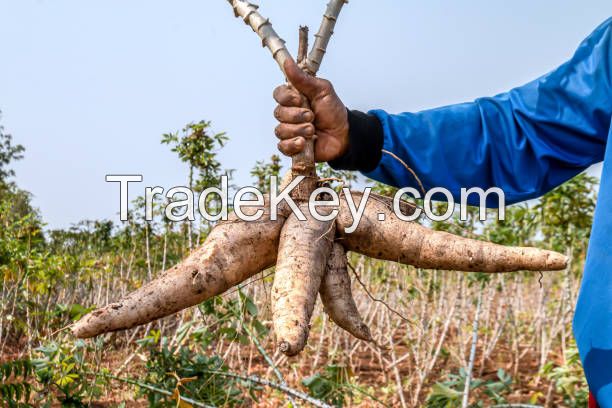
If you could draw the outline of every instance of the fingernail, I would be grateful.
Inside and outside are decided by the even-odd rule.
[[[315,127],[311,124],[309,124],[305,130],[306,136],[310,136],[314,135],[315,131]]]
[[[309,122],[313,120],[314,119],[313,114],[311,111],[305,111],[303,115],[303,120]]]

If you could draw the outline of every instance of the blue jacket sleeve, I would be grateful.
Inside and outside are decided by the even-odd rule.
[[[382,128],[382,146],[380,158],[373,170],[361,168],[366,176],[384,183],[399,187],[411,186],[417,188],[414,176],[400,163],[399,158],[416,173],[426,189],[444,186],[458,199],[462,187],[501,188],[505,192],[507,204],[539,196],[576,175],[592,164],[603,160],[612,113],[612,19],[608,19],[582,42],[572,59],[550,73],[527,84],[497,96],[478,99],[470,103],[463,103],[415,113],[389,114],[380,110],[371,111],[368,116],[377,118]],[[351,144],[358,138],[351,129]]]

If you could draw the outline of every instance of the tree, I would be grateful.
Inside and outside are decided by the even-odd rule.
[[[182,161],[188,164],[189,168],[188,187],[193,188],[203,189],[207,187],[217,185],[221,174],[221,164],[217,159],[217,152],[224,146],[228,139],[225,132],[217,133],[210,133],[211,121],[201,121],[200,122],[187,124],[181,132],[167,133],[162,136],[162,144],[172,145],[172,151],[176,153]]]
[[[12,162],[23,159],[23,154],[25,149],[21,144],[14,145],[11,135],[4,132],[4,127],[0,124],[0,182],[6,184],[9,178],[15,175],[14,170],[10,169],[9,166]],[[0,110],[0,120],[2,113]]]
[[[196,123],[189,123],[179,132],[163,134],[161,143],[173,146],[171,150],[176,153],[183,162],[187,163],[189,167],[188,188],[193,189],[203,190],[209,187],[218,186],[222,173],[221,164],[217,158],[218,151],[224,146],[228,139],[225,132],[215,133],[210,132],[211,122],[202,120]],[[193,249],[192,234],[193,226],[191,220],[186,220],[189,249]],[[206,211],[214,211],[218,206],[210,195],[206,204]],[[232,172],[226,170],[224,174],[228,175]],[[198,229],[198,243],[200,235]]]
[[[281,158],[277,155],[272,155],[268,164],[264,161],[257,161],[250,173],[256,179],[257,187],[262,193],[269,193],[269,181],[272,176],[278,177],[283,166],[280,164]]]

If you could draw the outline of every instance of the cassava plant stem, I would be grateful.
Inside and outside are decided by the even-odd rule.
[[[462,408],[468,408],[469,404],[469,398],[472,379],[477,347],[478,341],[479,322],[482,304],[482,295],[485,288],[485,283],[483,282],[478,293],[478,297],[475,315],[473,323],[472,338],[468,366],[466,369],[466,374],[464,390],[462,398]]]
[[[317,183],[317,178],[314,154],[314,149],[315,137],[305,139],[305,144],[303,150],[291,157],[292,161],[291,173],[294,178],[298,176],[303,176],[304,178],[291,193],[291,197],[298,202],[307,202],[312,192],[316,189]],[[298,63],[302,66],[306,64],[306,53],[308,49],[308,27],[304,26],[299,28]],[[305,97],[302,107],[310,109],[310,105]]]
[[[284,74],[284,62],[288,59],[292,59],[292,56],[285,46],[285,42],[275,31],[269,19],[263,17],[258,11],[258,6],[246,0],[228,0],[234,11],[235,16],[242,18],[245,24],[249,25],[260,38],[263,46],[269,49],[274,59]]]
[[[328,4],[321,23],[319,30],[315,35],[315,40],[312,48],[308,56],[307,63],[305,69],[310,75],[316,76],[321,64],[331,37],[333,34],[335,25],[339,16],[341,10],[345,3],[348,3],[348,0],[330,0]]]
[[[300,26],[299,31],[298,51],[296,63],[300,66],[306,62],[308,51],[308,35],[309,31],[308,26]]]
[[[286,385],[280,384],[254,376],[245,376],[229,372],[208,370],[203,370],[204,373],[228,377],[266,386],[276,389],[294,397],[298,398],[318,408],[331,408],[333,407],[322,401],[316,399],[302,392],[289,387]]]

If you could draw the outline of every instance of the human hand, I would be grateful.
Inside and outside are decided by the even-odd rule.
[[[335,92],[331,82],[311,76],[302,71],[293,60],[287,60],[284,67],[287,78],[291,85],[282,85],[276,88],[273,95],[278,104],[274,111],[274,116],[280,123],[275,130],[275,134],[280,140],[278,147],[283,154],[291,156],[301,152],[306,144],[306,140],[316,136],[315,145],[315,160],[319,162],[327,162],[341,157],[347,151],[349,139],[349,129],[347,109]]]

